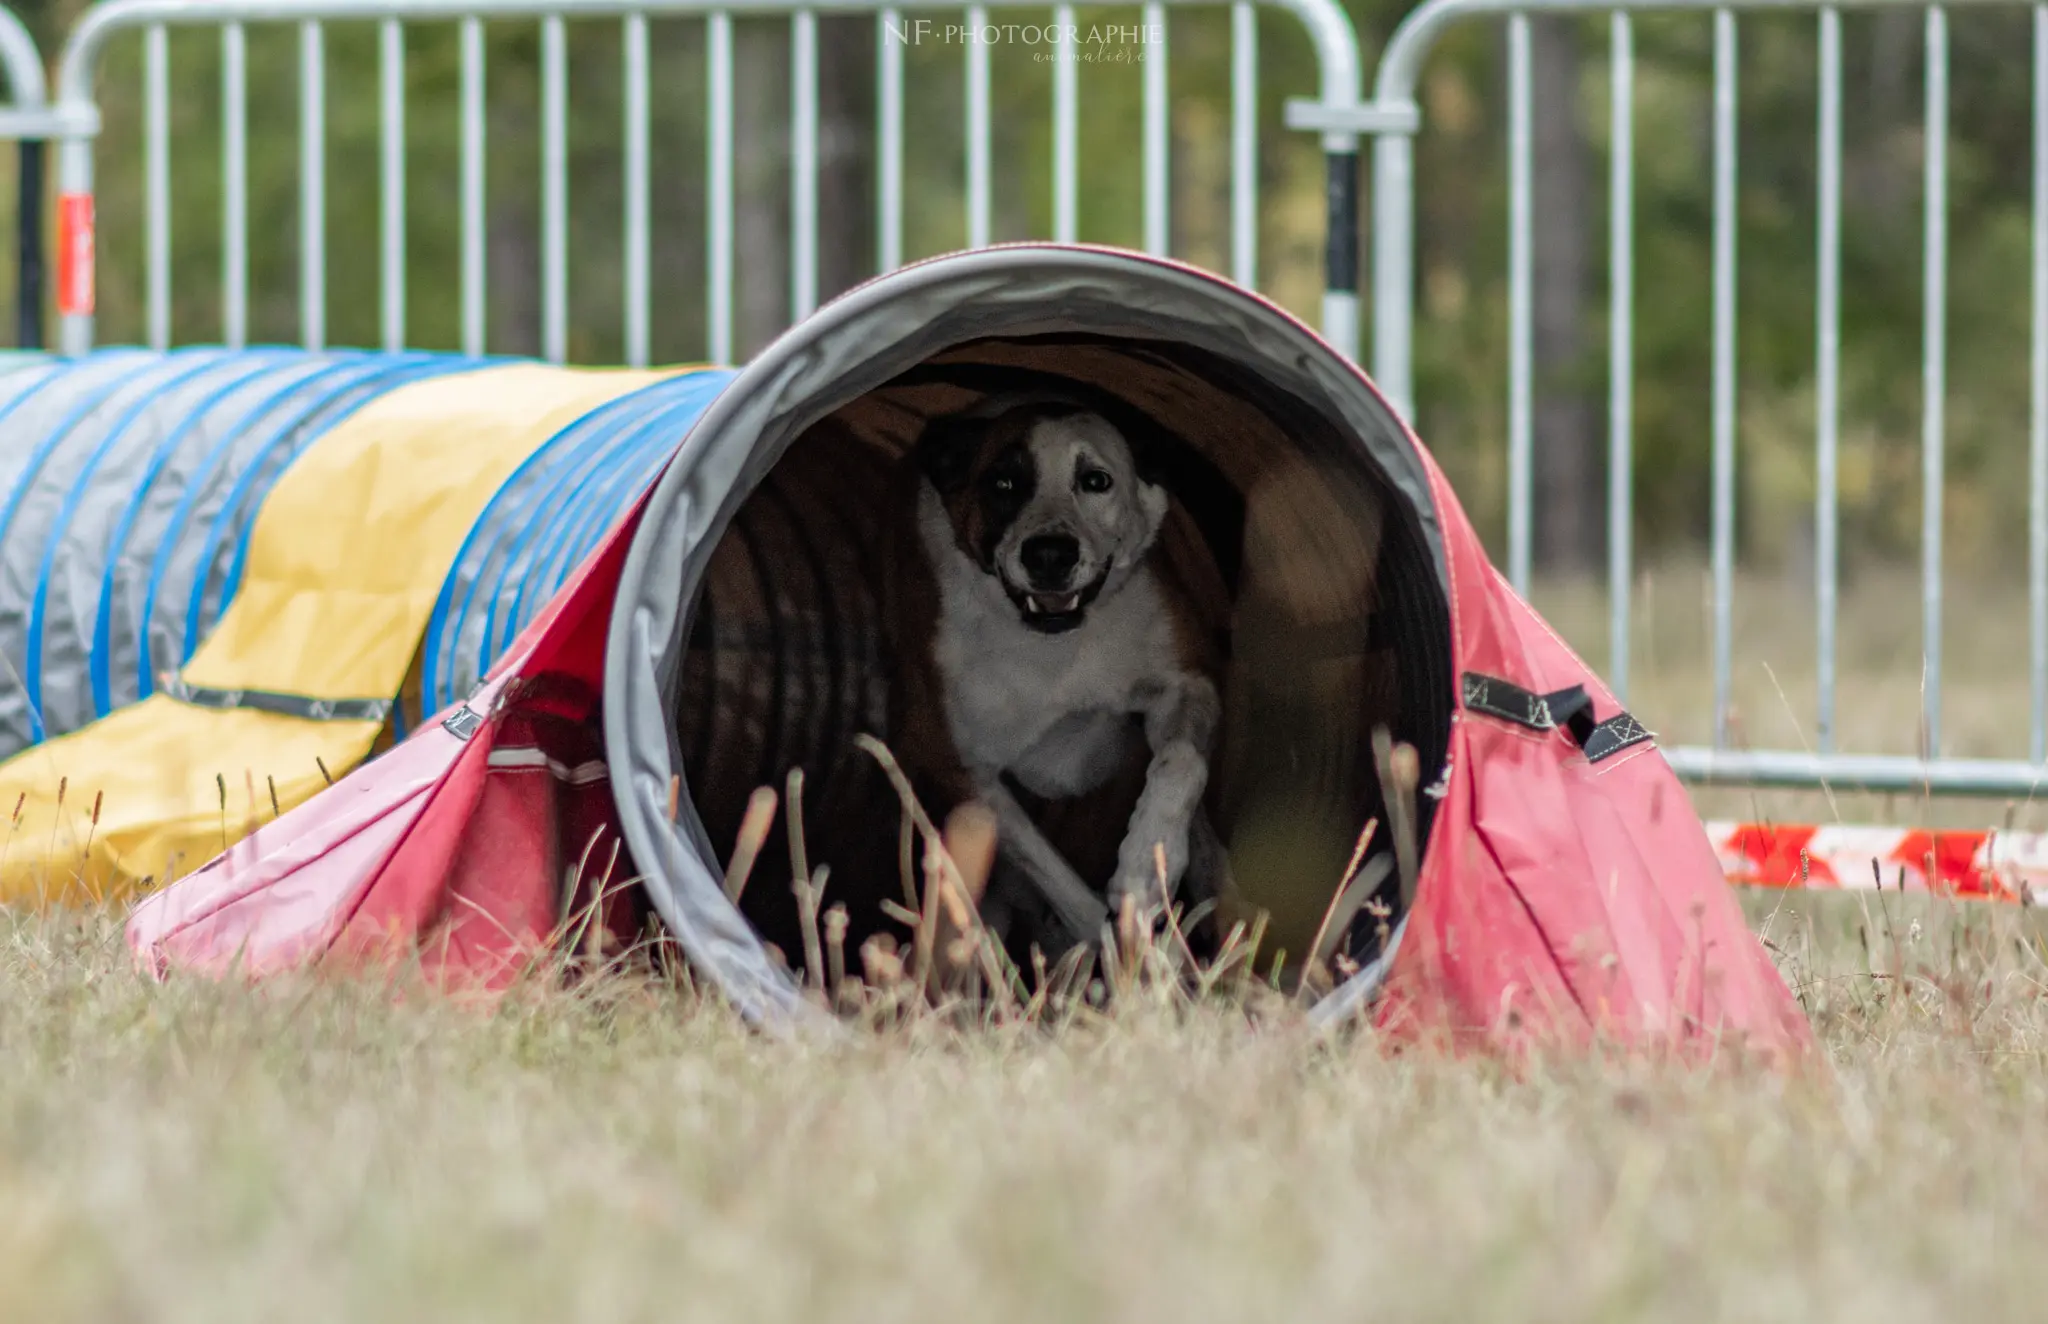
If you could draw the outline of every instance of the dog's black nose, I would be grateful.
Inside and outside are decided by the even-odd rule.
[[[1035,588],[1058,589],[1067,586],[1080,559],[1079,541],[1070,535],[1035,535],[1025,540],[1020,549],[1020,559]]]

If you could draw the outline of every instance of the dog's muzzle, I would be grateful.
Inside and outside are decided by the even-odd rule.
[[[1018,607],[1026,625],[1043,633],[1061,633],[1081,623],[1085,609],[1099,591],[1108,569],[1086,586],[1072,583],[1083,553],[1078,538],[1058,528],[1027,537],[1018,548],[1017,559],[1029,584],[1020,588],[1003,579],[1006,591]]]
[[[1035,589],[1021,589],[1004,581],[1005,591],[1019,610],[1023,623],[1031,629],[1048,634],[1062,633],[1081,625],[1087,609],[1098,597],[1109,572],[1107,566],[1095,579],[1077,589],[1054,592]]]

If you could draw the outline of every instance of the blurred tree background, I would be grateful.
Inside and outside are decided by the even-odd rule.
[[[1947,555],[1976,574],[2019,577],[2025,560],[2031,90],[2029,13],[1952,11]],[[1923,12],[1901,9],[1845,15],[1842,489],[1845,573],[1914,557],[1919,540]],[[1740,525],[1748,563],[1810,575],[1812,548],[1817,37],[1813,15],[1746,17],[1740,46]],[[1492,19],[1454,28],[1422,78],[1417,257],[1419,425],[1497,552],[1504,521],[1506,394],[1505,27]],[[1668,14],[1636,20],[1636,534],[1642,559],[1698,554],[1708,521],[1711,19]],[[1600,16],[1534,23],[1537,549],[1542,567],[1567,573],[1601,565],[1607,418],[1607,20]],[[705,355],[705,31],[701,20],[652,22],[654,355],[665,362]],[[609,20],[570,23],[570,358],[600,364],[623,355],[620,24]],[[488,25],[489,348],[523,354],[539,350],[539,35],[534,23]],[[756,350],[788,318],[788,23],[736,19],[739,348]],[[458,343],[457,35],[447,23],[407,30],[408,340],[451,349]],[[373,24],[334,23],[327,33],[328,337],[336,345],[377,340],[377,65]],[[1321,286],[1323,166],[1316,138],[1281,126],[1281,103],[1316,88],[1315,56],[1295,19],[1275,9],[1260,15],[1259,285],[1313,322]],[[171,30],[174,334],[182,342],[220,335],[220,63],[215,30]],[[252,339],[285,342],[297,337],[297,64],[295,31],[276,25],[249,28]],[[1173,251],[1219,271],[1229,267],[1229,12],[1186,8],[1171,16]],[[821,298],[874,271],[874,24],[870,18],[821,17]],[[98,85],[107,123],[97,151],[101,341],[135,341],[143,335],[141,39],[127,35],[110,49]],[[906,49],[906,259],[964,244],[964,47],[930,39]],[[1099,61],[1080,67],[1081,237],[1136,246],[1140,235],[1140,65]],[[1051,70],[1044,47],[992,50],[996,239],[1050,234]],[[1348,0],[1369,69],[1408,6],[1395,0]],[[72,0],[18,2],[49,57],[82,7]],[[1138,9],[1082,10],[1083,23],[1136,25]]]

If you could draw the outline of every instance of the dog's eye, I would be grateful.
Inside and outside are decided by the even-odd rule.
[[[1113,486],[1113,478],[1106,470],[1091,470],[1083,473],[1079,479],[1079,486],[1083,492],[1098,494],[1108,492]]]
[[[1006,476],[1001,476],[993,479],[991,485],[993,491],[1003,494],[1009,494],[1015,492],[1017,484],[1014,478]]]

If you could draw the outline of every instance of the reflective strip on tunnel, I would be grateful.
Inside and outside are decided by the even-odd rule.
[[[327,699],[257,690],[231,690],[192,686],[174,678],[165,683],[164,692],[168,697],[193,706],[217,709],[245,709],[320,721],[383,721],[391,714],[392,700],[373,698]]]
[[[542,750],[532,747],[500,747],[492,750],[487,758],[487,765],[494,768],[530,769],[545,769],[558,781],[570,786],[587,786],[606,780],[609,770],[601,760],[588,761],[572,766],[550,757]]]

